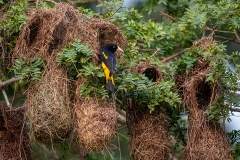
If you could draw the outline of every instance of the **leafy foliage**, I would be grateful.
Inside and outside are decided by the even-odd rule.
[[[233,159],[239,159],[240,157],[240,141],[239,143],[240,137],[240,130],[232,130],[232,131],[227,133],[228,138],[230,143],[235,146],[231,149],[233,153]]]
[[[27,19],[26,11],[28,8],[28,4],[26,1],[22,0],[21,0],[17,3],[13,4],[9,6],[9,8],[4,16],[4,19],[0,21],[0,30],[3,31],[3,35],[6,36],[10,36],[14,34],[14,33],[18,33],[21,29],[25,23]]]
[[[102,71],[102,69],[90,62],[90,63],[87,64],[82,66],[84,68],[80,69],[80,72],[78,76],[82,77],[85,81],[85,82],[80,85],[79,89],[81,93],[86,99],[93,98],[101,98],[102,100],[106,99],[105,100],[109,98],[109,96],[104,86],[105,84],[105,77]]]
[[[140,74],[124,73],[123,71],[122,75],[119,75],[118,80],[120,81],[120,85],[118,86],[118,90],[121,91],[121,90],[125,92],[126,93],[125,98],[131,98],[135,106],[139,108],[139,109],[148,107],[150,110],[150,112],[154,111],[155,107],[159,106],[160,105],[168,105],[173,107],[177,107],[180,102],[180,98],[179,98],[178,94],[174,93],[173,89],[175,84],[169,81],[163,81],[159,83],[151,82],[147,77],[139,75]]]
[[[161,4],[167,5],[168,2],[169,4],[168,0],[148,0],[145,4],[143,8],[143,11],[148,11],[148,14],[152,14],[151,13],[156,11],[156,7]]]
[[[10,71],[12,71],[14,75],[14,77],[20,79],[20,80],[33,81],[35,82],[40,80],[41,78],[42,73],[41,70],[43,69],[44,65],[44,63],[42,59],[38,58],[35,59],[30,61],[23,61],[19,59],[17,59],[14,61],[14,65],[11,69],[10,67]]]
[[[5,1],[0,1],[0,12],[1,16],[0,21],[0,56],[1,54],[0,61],[0,75],[3,74],[5,75],[0,77],[9,77],[7,74],[7,64],[11,55],[12,49],[14,48],[18,34],[25,23],[27,19],[27,17],[26,12],[28,8],[28,4],[27,2],[23,0],[19,0],[19,1],[10,5],[9,6],[9,2]]]
[[[69,46],[64,47],[62,51],[58,54],[57,61],[58,63],[67,67],[69,75],[74,79],[80,76],[84,81],[85,82],[80,85],[79,89],[81,93],[84,98],[88,99],[92,97],[98,98],[100,97],[103,99],[109,98],[107,92],[104,87],[104,75],[102,71],[99,67],[94,65],[90,60],[91,57],[94,53],[92,49],[89,45],[85,44],[82,43],[80,39],[76,38],[73,43]]]
[[[139,109],[143,107],[148,107],[152,113],[158,105],[163,105],[168,107],[168,116],[172,119],[169,123],[171,133],[177,141],[172,151],[179,153],[183,150],[185,145],[187,125],[181,125],[183,120],[181,117],[182,109],[178,107],[182,103],[175,89],[173,78],[176,74],[188,74],[195,64],[198,57],[210,60],[211,72],[207,78],[208,83],[220,83],[222,88],[223,94],[211,104],[207,112],[208,116],[215,120],[227,119],[229,122],[229,108],[239,106],[239,98],[235,93],[239,88],[239,69],[232,73],[229,67],[229,63],[233,64],[237,69],[239,66],[239,52],[234,52],[227,50],[225,43],[226,39],[239,43],[237,35],[240,31],[239,29],[240,23],[239,15],[240,9],[240,1],[219,0],[206,1],[208,0],[186,0],[182,1],[176,0],[148,0],[144,5],[141,13],[133,7],[130,9],[122,8],[122,0],[116,0],[112,1],[105,1],[98,5],[105,13],[97,13],[79,6],[78,11],[89,17],[95,17],[107,19],[118,26],[125,34],[128,40],[128,45],[125,50],[125,54],[118,60],[116,76],[114,75],[116,85],[118,88],[116,95],[118,99],[122,99],[131,98]],[[64,65],[68,68],[71,79],[82,78],[84,82],[79,89],[85,98],[94,97],[100,99],[109,99],[109,96],[104,87],[105,81],[101,68],[90,62],[90,57],[94,54],[89,46],[81,43],[81,39],[77,39],[70,45],[65,47],[58,55],[57,62],[62,65]],[[27,18],[26,13],[29,5],[25,0],[20,0],[6,7],[6,12],[0,22],[0,43],[4,43],[8,48],[7,50],[10,54],[15,43],[15,39],[18,35]],[[24,62],[16,59],[15,65],[8,76],[13,73],[19,78],[36,81],[41,77],[40,71],[44,64],[40,59],[29,62]],[[146,76],[128,72],[129,70],[137,65],[141,61],[151,62],[160,68],[163,73],[163,81],[159,83],[151,82]],[[208,36],[211,32],[215,32],[214,38],[218,40],[218,44],[210,47],[207,51],[199,47],[192,47],[192,42],[200,38],[204,35]],[[164,66],[160,61],[165,57],[187,48],[191,48],[174,62],[171,62],[168,67]],[[157,17],[152,19],[145,20],[146,13],[151,14],[156,11],[160,5],[164,7],[166,15],[160,16],[167,16],[168,22],[162,20],[158,21]],[[230,142],[233,143],[239,140],[239,133],[236,131],[228,134]],[[232,148],[235,159],[239,159],[240,142]],[[7,2],[3,0],[0,0],[0,7]],[[154,53],[156,47],[161,48],[160,52]],[[0,71],[0,76],[4,75],[6,77],[7,73]],[[41,4],[45,8],[50,7],[41,2]],[[2,66],[3,59],[0,57],[0,65]]]
[[[88,63],[90,58],[94,53],[90,46],[89,46],[86,44],[81,43],[81,40],[79,39],[75,39],[73,43],[69,46],[64,47],[60,53],[58,53],[57,62],[62,65],[65,65],[68,69],[70,75],[74,77],[75,75],[75,77],[79,74],[78,70],[80,67],[81,69],[83,65]]]

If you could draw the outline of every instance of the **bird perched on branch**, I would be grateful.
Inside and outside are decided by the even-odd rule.
[[[108,92],[113,94],[116,90],[116,88],[114,82],[113,76],[115,72],[116,64],[116,57],[114,53],[117,49],[118,50],[123,52],[123,50],[115,44],[110,43],[105,45],[100,49],[99,55],[98,53],[99,61],[103,69],[106,79],[106,88]]]

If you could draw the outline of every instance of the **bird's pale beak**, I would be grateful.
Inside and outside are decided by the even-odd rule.
[[[119,47],[117,47],[117,51],[118,50],[122,52],[125,52]]]

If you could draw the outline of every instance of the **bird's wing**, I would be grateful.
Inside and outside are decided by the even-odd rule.
[[[114,54],[113,61],[113,67],[115,73],[116,67],[116,56]]]
[[[111,72],[110,75],[110,77],[113,73],[114,75],[116,64],[116,58],[114,54],[109,51],[104,49],[105,50],[101,50],[100,53],[100,54],[102,58],[102,60],[106,65],[110,71]]]

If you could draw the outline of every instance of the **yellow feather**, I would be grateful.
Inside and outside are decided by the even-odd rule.
[[[108,59],[108,57],[103,51],[102,54],[103,54],[105,59]]]
[[[106,83],[108,83],[109,79],[110,81],[111,79],[113,86],[114,84],[113,76],[110,77],[109,74],[110,76],[110,71],[107,67],[103,61],[102,64],[101,64],[104,71],[104,72],[106,79]]]

